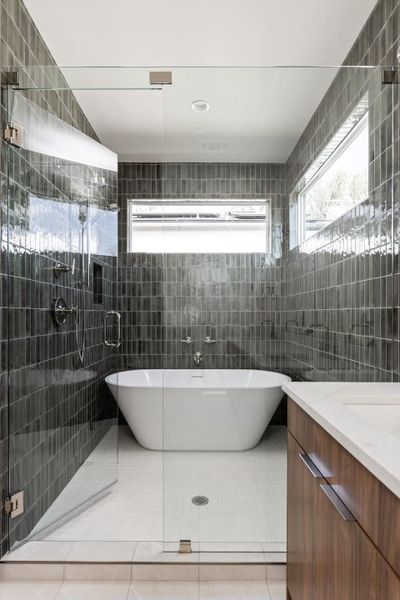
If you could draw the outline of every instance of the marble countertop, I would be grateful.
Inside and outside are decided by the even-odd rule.
[[[282,385],[283,389],[293,401],[297,404],[400,499],[400,383],[371,383],[293,382]],[[365,405],[369,405],[366,410],[371,411],[368,418],[363,413]]]

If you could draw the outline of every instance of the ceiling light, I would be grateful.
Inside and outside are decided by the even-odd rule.
[[[191,107],[194,112],[206,112],[209,110],[210,106],[205,100],[197,100],[192,103]]]

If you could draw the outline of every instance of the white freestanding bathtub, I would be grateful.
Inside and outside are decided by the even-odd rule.
[[[199,369],[177,370],[148,369],[126,371],[112,374],[106,377],[106,382],[135,437],[143,447],[154,450],[220,451],[249,449],[258,444],[283,396],[281,384],[291,381],[289,377],[279,373],[257,370],[203,370]]]

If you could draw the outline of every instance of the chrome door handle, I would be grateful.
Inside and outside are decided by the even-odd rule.
[[[117,311],[113,310],[105,313],[103,322],[104,330],[104,344],[110,347],[118,348],[121,344],[121,314]],[[107,330],[108,318],[111,316],[115,316],[117,320],[117,341],[112,341],[108,340],[107,334]]]
[[[332,487],[328,484],[320,484],[320,487],[325,494],[327,496],[331,503],[344,521],[354,521],[355,519],[346,506],[335,492]]]
[[[316,466],[308,454],[304,453],[299,453],[299,455],[298,455],[301,460],[305,465],[315,479],[322,479],[323,477],[321,473]]]

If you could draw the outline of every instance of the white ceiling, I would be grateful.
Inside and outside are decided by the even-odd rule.
[[[178,69],[179,66],[207,66],[338,65],[342,62],[375,5],[376,0],[207,0],[193,2],[185,0],[24,0],[58,65],[100,65],[173,66],[173,85],[161,91],[107,90],[76,90],[76,96],[103,143],[118,153],[121,160],[168,161],[255,161],[280,162],[286,159],[336,73],[333,69],[310,70],[214,69]],[[148,68],[134,71],[80,71],[64,70],[71,86],[110,87],[148,86]],[[212,108],[206,113],[194,113],[190,108],[192,101],[200,98],[207,100]]]

